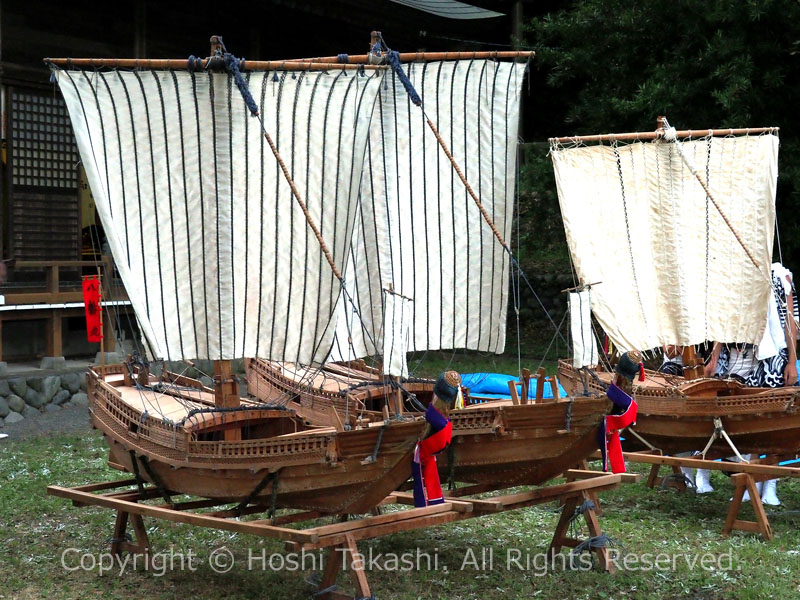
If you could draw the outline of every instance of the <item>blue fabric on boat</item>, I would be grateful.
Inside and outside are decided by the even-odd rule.
[[[496,399],[511,399],[507,382],[517,380],[517,377],[511,375],[495,373],[471,373],[462,375],[462,386],[469,389],[470,395]],[[535,399],[536,393],[536,377],[532,377],[529,386],[528,395],[529,399]],[[550,382],[545,380],[543,398],[554,398]],[[567,393],[559,382],[559,391],[560,397],[566,397]],[[517,383],[517,393],[521,395],[521,384]]]

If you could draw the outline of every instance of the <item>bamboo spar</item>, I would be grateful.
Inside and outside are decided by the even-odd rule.
[[[649,132],[636,132],[616,134],[603,134],[583,136],[571,136],[548,138],[549,143],[580,143],[649,140],[661,139],[664,135],[663,129]],[[686,130],[676,131],[676,138],[700,138],[710,136],[747,135],[756,135],[766,133],[779,133],[780,127],[762,127],[754,128]]]
[[[155,69],[189,70],[189,61],[185,59],[125,59],[103,58],[45,58],[43,63],[63,68],[92,68]],[[362,64],[337,64],[313,62],[300,62],[288,60],[259,61],[249,60],[242,60],[240,70],[245,71],[276,70],[297,71],[338,69],[351,70],[365,69],[370,70],[386,70],[386,66]],[[207,69],[209,66],[222,65],[222,60],[215,57],[201,59],[201,65],[197,70]]]
[[[399,53],[400,62],[429,61],[460,60],[499,59],[529,59],[535,56],[534,51],[485,51],[481,52],[419,52]],[[317,57],[311,58],[292,59],[288,62],[316,63],[321,64],[325,63],[348,64],[368,64],[370,54],[362,55],[349,55],[346,63],[341,63],[338,56]]]

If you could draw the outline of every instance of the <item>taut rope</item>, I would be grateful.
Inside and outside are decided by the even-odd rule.
[[[716,200],[708,187],[690,160],[685,154],[680,144],[676,143],[675,145],[682,160],[701,186],[724,221],[757,270],[760,270],[760,266],[749,249],[743,241]],[[676,128],[669,126],[664,118],[663,140],[670,142],[677,142]]]
[[[335,263],[332,255],[322,237],[321,233],[313,219],[294,182],[288,169],[271,137],[267,131],[257,106],[250,92],[239,71],[238,60],[231,54],[226,51],[224,57],[224,63],[227,71],[232,74],[246,104],[252,115],[258,119],[264,136],[271,150],[277,161],[286,180],[289,185],[293,195],[301,209],[308,224],[315,236],[327,261],[338,280],[342,281],[343,277]]]

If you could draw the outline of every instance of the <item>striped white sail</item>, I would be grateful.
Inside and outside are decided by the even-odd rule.
[[[474,191],[506,240],[510,239],[515,188],[520,92],[526,64],[464,59],[456,62],[409,63],[403,66],[423,101],[423,111],[413,105],[395,73],[386,73],[375,108],[361,181],[361,210],[349,266],[358,274],[349,280],[362,325],[353,328],[339,327],[332,359],[379,353],[383,338],[383,290],[390,288],[414,301],[410,303],[409,351],[463,348],[501,353],[504,349],[510,266],[509,258],[492,233],[425,121],[425,114],[435,124]],[[339,323],[352,323],[354,319],[343,317]],[[342,303],[341,309],[346,312],[349,304]]]
[[[263,137],[260,123],[250,116],[229,74],[179,71],[88,72],[54,70],[55,75],[68,107],[80,152],[114,259],[154,356],[169,359],[259,357],[310,364],[322,362],[328,354],[335,329],[334,313],[341,290]],[[365,148],[380,78],[334,72],[254,72],[245,76],[270,132],[340,270],[349,256]]]
[[[592,287],[592,310],[609,337],[619,348],[644,350],[670,344],[687,345],[711,341],[759,343],[763,333],[770,290],[769,278],[775,222],[775,200],[779,139],[774,134],[758,136],[712,137],[679,143],[759,266],[755,266],[672,144],[664,141],[573,147],[554,147],[551,151],[567,240],[578,278],[584,283],[603,282]]]

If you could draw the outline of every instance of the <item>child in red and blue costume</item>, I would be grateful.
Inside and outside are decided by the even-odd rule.
[[[425,412],[425,418],[428,423],[421,440],[416,446],[412,463],[414,502],[416,508],[445,503],[441,487],[435,455],[446,449],[451,442],[452,434],[452,424],[447,416],[458,395],[461,381],[460,375],[454,371],[449,371],[440,375],[434,387],[435,396]]]

